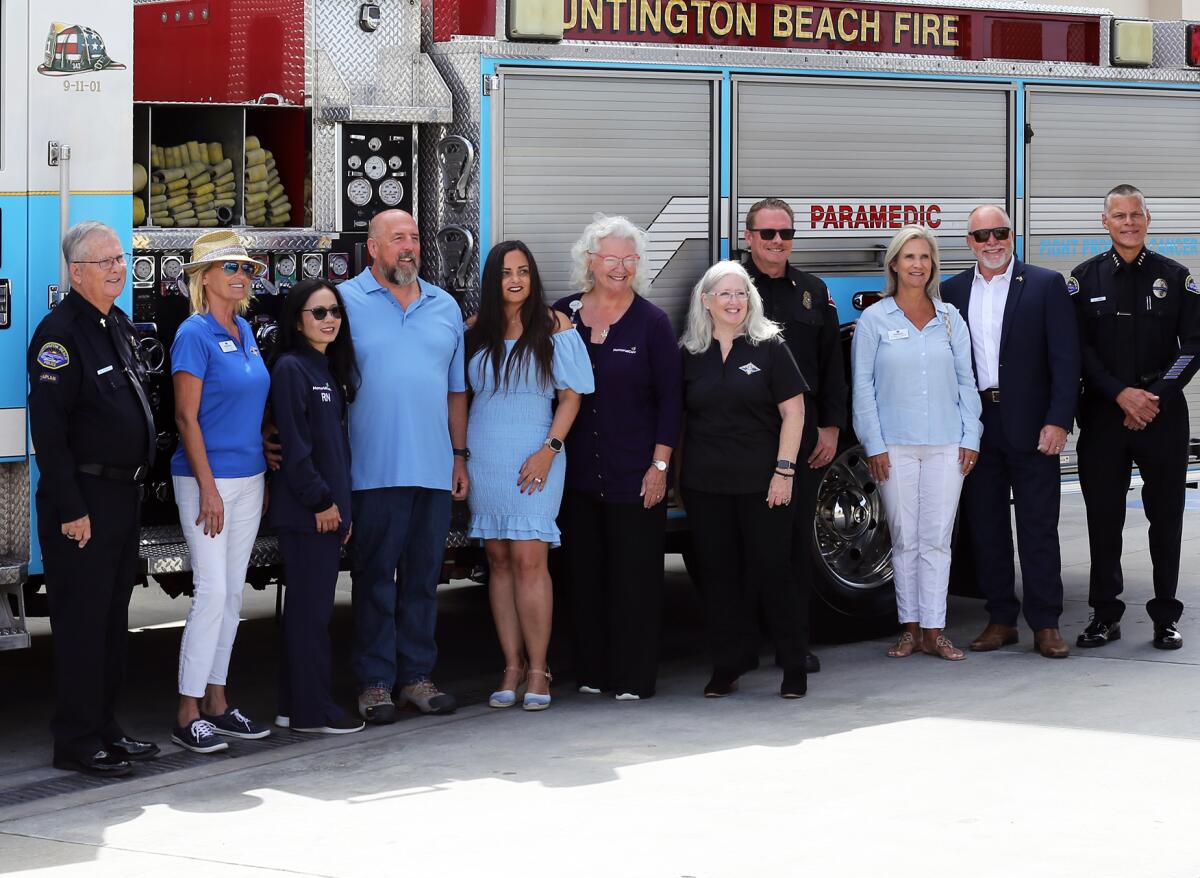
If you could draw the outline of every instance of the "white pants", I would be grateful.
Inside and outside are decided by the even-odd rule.
[[[194,594],[182,637],[178,677],[180,695],[200,698],[209,684],[225,685],[239,620],[248,564],[258,530],[263,506],[265,478],[261,475],[214,480],[224,505],[224,525],[216,537],[203,534],[203,524],[197,525],[200,501],[198,483],[195,478],[175,476],[173,482],[181,524],[191,557]]]
[[[896,445],[887,447],[891,470],[889,478],[879,486],[893,546],[892,553],[899,623],[918,623],[923,628],[943,628],[945,624],[948,583],[951,559],[951,537],[963,481],[958,458],[958,445],[934,446]]]

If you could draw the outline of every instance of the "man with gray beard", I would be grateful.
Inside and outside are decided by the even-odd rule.
[[[374,264],[338,287],[346,304],[361,380],[355,402],[348,408],[353,516],[352,570],[355,631],[352,664],[359,691],[359,712],[368,723],[390,723],[396,718],[392,691],[398,688],[397,700],[424,713],[443,714],[455,711],[455,698],[437,689],[430,677],[438,654],[435,641],[438,585],[450,521],[451,500],[467,497],[466,440],[467,416],[462,313],[456,301],[443,290],[419,278],[421,243],[417,223],[409,213],[390,209],[375,216],[369,225],[367,246]]]
[[[1015,234],[1011,218],[999,207],[984,204],[968,216],[966,240],[978,264],[941,284],[943,299],[956,306],[970,328],[975,375],[982,400],[983,435],[978,460],[964,482],[962,503],[974,553],[979,586],[987,601],[989,624],[969,646],[974,651],[990,651],[1018,641],[1017,618],[1021,610],[1034,635],[1034,649],[1046,658],[1065,658],[1070,650],[1058,631],[1063,602],[1058,525],[1060,502],[1059,458],[1074,420],[1081,366],[1078,332],[1065,281],[1058,273],[1022,262],[1014,256]],[[1023,608],[1016,596],[1009,494],[1013,500],[1023,587]]]

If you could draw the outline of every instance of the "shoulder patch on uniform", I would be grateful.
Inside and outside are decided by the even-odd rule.
[[[1068,276],[1066,283],[1066,287],[1069,294],[1073,296],[1079,292],[1080,288],[1079,281],[1073,276]]]
[[[1190,274],[1188,274],[1185,280],[1184,286],[1187,291],[1194,294],[1200,294],[1200,289],[1194,276]]]
[[[55,370],[60,369],[68,365],[70,361],[68,350],[63,344],[56,342],[46,342],[41,348],[36,358],[37,363],[47,369]]]

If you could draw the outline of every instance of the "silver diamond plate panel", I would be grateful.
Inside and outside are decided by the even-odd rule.
[[[27,563],[14,557],[0,556],[0,587],[18,585],[26,580],[27,572]]]
[[[337,129],[335,125],[314,119],[313,130],[312,203],[314,227],[322,229],[336,229],[338,204],[340,193],[337,159]]]
[[[328,234],[317,233],[310,229],[264,229],[239,227],[234,229],[248,250],[259,251],[329,249],[333,238]],[[133,236],[133,246],[135,250],[190,250],[194,241],[200,235],[213,230],[193,228],[189,229],[136,229]]]
[[[1100,33],[1099,64],[1103,67],[1111,67],[1111,37],[1112,17],[1108,16],[1101,19]]]
[[[1186,22],[1173,22],[1155,21],[1153,25],[1153,62],[1155,66],[1186,67]]]
[[[21,563],[28,562],[30,555],[30,531],[31,503],[28,461],[20,461],[13,463],[0,464],[0,554]]]

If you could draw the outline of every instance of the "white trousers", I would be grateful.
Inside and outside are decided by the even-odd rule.
[[[892,543],[892,556],[899,623],[918,623],[923,628],[943,628],[945,624],[952,532],[963,481],[958,460],[958,445],[934,446],[896,445],[887,447],[891,470],[889,479],[879,485]]]
[[[259,528],[264,496],[265,478],[261,475],[215,480],[224,505],[224,523],[221,532],[214,537],[203,534],[203,524],[197,525],[200,501],[198,483],[195,478],[175,476],[173,482],[182,529],[190,552],[194,593],[181,642],[178,677],[180,695],[200,698],[209,684],[225,685],[239,620],[248,563]]]

